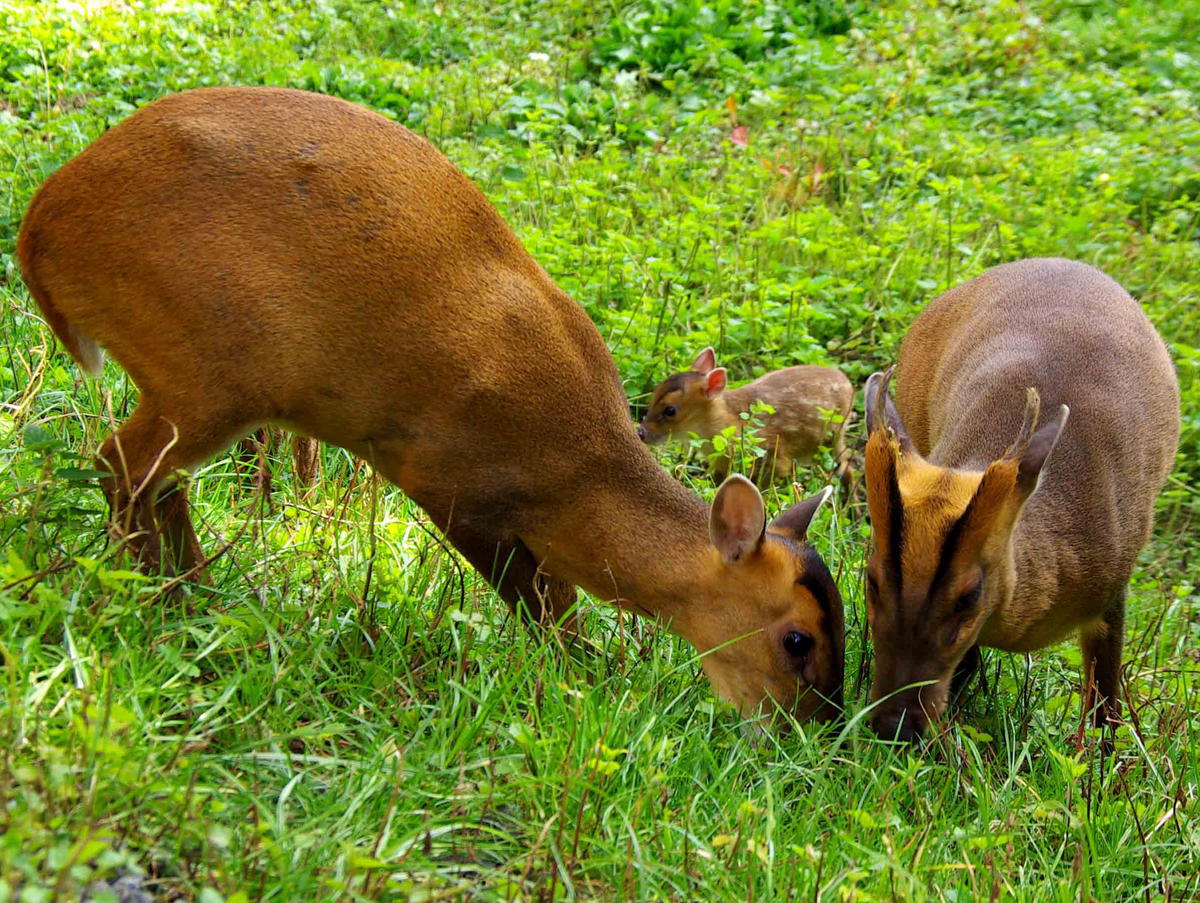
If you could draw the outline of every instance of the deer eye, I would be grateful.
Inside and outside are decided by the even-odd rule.
[[[666,419],[674,418],[677,413],[676,407],[672,405],[673,406],[667,406],[663,409],[662,414],[663,418]]]
[[[807,656],[811,651],[814,645],[814,638],[807,633],[799,631],[790,631],[782,636],[782,644],[786,652],[794,658],[801,658]]]
[[[955,601],[954,610],[955,614],[962,614],[974,608],[979,602],[981,595],[981,586],[977,586],[963,594]]]

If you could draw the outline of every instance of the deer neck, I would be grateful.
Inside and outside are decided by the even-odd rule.
[[[710,438],[720,433],[730,426],[736,426],[740,428],[742,422],[741,415],[749,410],[754,399],[741,389],[733,389],[722,392],[714,399],[709,402],[708,415],[708,427],[706,433],[702,438]]]
[[[622,608],[669,623],[673,631],[685,636],[692,611],[703,601],[707,575],[720,559],[708,536],[708,506],[669,475],[639,444],[621,450],[620,467],[604,461],[603,476],[576,481],[579,489],[549,512],[541,528],[521,535],[548,572],[577,584],[598,598]]]

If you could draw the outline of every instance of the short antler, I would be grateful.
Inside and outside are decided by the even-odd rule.
[[[1024,454],[1036,430],[1040,415],[1040,395],[1037,389],[1033,387],[1026,387],[1026,401],[1022,424],[1013,443],[1006,452],[1004,457],[1008,459],[1020,459]]]
[[[886,428],[884,413],[886,392],[895,367],[890,367],[886,370],[874,373],[869,377],[864,390],[864,396],[868,433],[873,433],[880,429]]]
[[[873,374],[868,380],[864,391],[866,408],[866,416],[869,436],[880,429],[888,430],[898,440],[902,452],[910,454],[915,452],[915,447],[904,426],[889,392],[890,383],[895,370],[894,366],[884,371]]]

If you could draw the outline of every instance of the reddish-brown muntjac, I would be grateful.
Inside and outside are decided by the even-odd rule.
[[[1084,662],[1084,696],[1098,726],[1118,720],[1125,598],[1136,557],[1149,538],[1154,502],[1172,466],[1179,434],[1179,394],[1175,374],[1164,344],[1136,302],[1112,279],[1088,265],[1061,259],[1031,259],[999,266],[937,297],[917,318],[900,346],[896,403],[888,395],[890,373],[871,376],[866,389],[868,436],[865,470],[874,546],[868,565],[868,619],[875,656],[872,726],[884,738],[918,739],[979,662],[979,645],[1026,653],[1079,630]]]
[[[853,405],[854,386],[839,369],[821,366],[796,366],[772,372],[738,388],[727,388],[726,369],[716,365],[714,349],[707,347],[696,357],[689,371],[673,374],[655,387],[650,405],[636,432],[647,445],[693,433],[703,440],[710,440],[731,426],[740,432],[745,422],[742,418],[757,401],[769,404],[775,412],[766,414],[756,434],[766,451],[753,473],[757,482],[769,482],[775,477],[790,477],[796,464],[809,464],[821,444],[829,445],[838,464],[838,475],[846,473],[847,455],[843,440],[844,425]],[[722,479],[730,469],[729,457],[718,458],[713,470]]]
[[[170,491],[174,477],[266,422],[352,450],[407,493],[512,607],[540,621],[566,618],[577,586],[636,613],[654,615],[695,646],[717,691],[752,718],[777,707],[799,718],[831,716],[841,703],[843,622],[840,597],[823,562],[804,537],[824,493],[801,502],[767,524],[761,495],[744,477],[730,477],[710,508],[665,473],[629,428],[625,394],[613,361],[593,323],[532,259],[476,186],[421,137],[360,106],[317,94],[265,88],[211,88],[165,97],[109,131],[49,179],[32,200],[17,249],[25,280],[51,327],[81,366],[97,373],[103,347],[127,371],[140,390],[139,406],[100,450],[115,529],[145,561],[187,571],[203,564],[183,491]]]

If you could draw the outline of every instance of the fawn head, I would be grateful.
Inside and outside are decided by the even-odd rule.
[[[714,349],[707,347],[693,361],[691,370],[673,374],[655,387],[649,409],[637,429],[638,436],[647,444],[656,444],[676,434],[686,435],[694,431],[706,439],[709,434],[710,414],[712,406],[724,390],[727,382],[726,369],[716,366]]]

